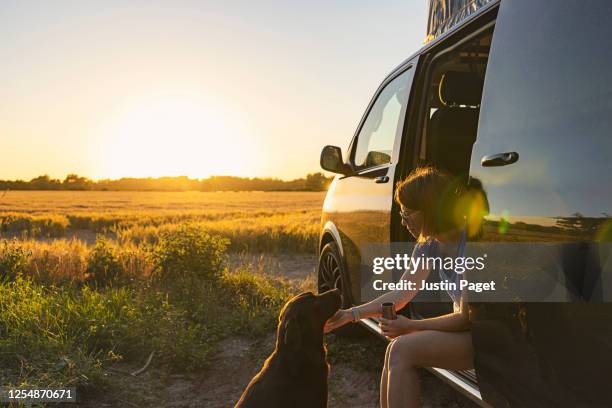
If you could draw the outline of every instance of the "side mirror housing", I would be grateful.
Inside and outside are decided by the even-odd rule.
[[[346,175],[350,173],[351,171],[350,167],[345,164],[342,158],[342,153],[340,148],[336,146],[326,145],[322,150],[320,158],[320,166],[325,170],[335,173]]]

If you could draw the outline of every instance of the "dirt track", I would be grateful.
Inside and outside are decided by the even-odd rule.
[[[222,351],[212,360],[210,369],[200,373],[187,375],[169,374],[159,370],[152,369],[137,377],[124,377],[118,380],[122,382],[122,393],[115,395],[106,394],[95,397],[81,407],[156,407],[189,408],[201,407],[212,408],[225,408],[233,406],[252,377],[260,368],[263,361],[273,347],[274,336],[258,341],[236,338],[226,342]],[[379,370],[373,367],[366,369],[357,366],[349,361],[340,361],[332,364],[329,382],[329,408],[378,408]],[[423,407],[436,408],[457,408],[476,407],[473,403],[427,372],[423,370],[421,374],[421,382]],[[356,359],[364,356],[355,354]]]

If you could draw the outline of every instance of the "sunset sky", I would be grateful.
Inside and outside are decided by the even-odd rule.
[[[106,178],[185,175],[199,179],[211,175],[265,176],[291,179],[318,170],[319,153],[324,144],[340,145],[344,151],[371,96],[386,74],[423,44],[426,22],[426,0],[376,1],[229,1],[47,1],[3,1],[0,10],[0,129],[1,142],[0,179],[29,179],[44,173],[59,179],[72,172],[95,179]]]

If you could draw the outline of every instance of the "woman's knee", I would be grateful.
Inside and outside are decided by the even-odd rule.
[[[389,342],[386,348],[384,359],[384,369],[387,370],[388,370],[389,366],[389,358],[392,346],[394,342],[394,340],[393,340]]]
[[[385,353],[385,360],[388,360],[391,350],[395,341],[395,339],[392,339],[387,345]]]
[[[414,368],[415,353],[419,350],[415,348],[416,342],[416,333],[409,333],[401,336],[393,340],[393,342],[389,344],[387,352],[388,354],[388,364],[390,369],[403,370]]]

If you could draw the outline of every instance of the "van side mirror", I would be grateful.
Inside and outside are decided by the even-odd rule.
[[[346,175],[350,173],[351,171],[350,167],[345,164],[342,158],[342,153],[340,148],[336,146],[326,145],[323,149],[321,153],[320,160],[320,166],[325,170],[335,173]]]

